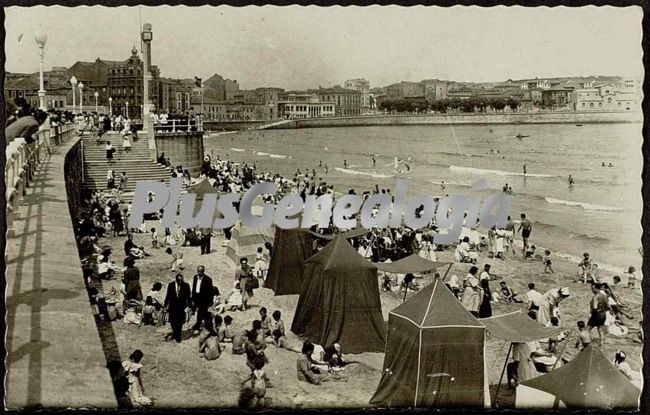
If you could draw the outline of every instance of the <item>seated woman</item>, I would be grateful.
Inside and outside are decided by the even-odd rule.
[[[465,236],[460,244],[456,248],[455,254],[455,258],[457,262],[471,263],[476,263],[478,259],[478,253],[471,250],[469,243],[469,237]]]
[[[212,321],[208,318],[205,322],[204,326],[199,336],[199,353],[201,353],[206,360],[214,360],[218,359],[225,348],[219,342],[217,334],[214,330]]]
[[[342,354],[341,347],[338,342],[334,342],[334,343],[325,348],[324,359],[328,365],[331,371],[338,371],[343,370],[345,366],[352,362],[344,361]]]
[[[232,311],[243,310],[243,297],[241,292],[240,285],[239,281],[237,281],[230,295],[227,300],[225,307],[225,310]]]
[[[321,373],[321,370],[313,365],[311,356],[314,352],[314,344],[308,341],[305,341],[302,346],[301,353],[297,360],[297,374],[298,380],[318,385],[327,381],[347,381],[347,378],[344,378],[337,375],[329,375],[326,373]]]

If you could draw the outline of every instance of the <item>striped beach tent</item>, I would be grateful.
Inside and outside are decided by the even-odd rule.
[[[246,257],[250,265],[254,264],[258,247],[263,247],[267,241],[273,244],[274,236],[274,231],[273,227],[264,228],[258,229],[249,227],[242,224],[239,220],[232,229],[232,235],[230,240],[226,249],[226,256],[232,260],[235,265],[239,264],[240,258]],[[253,215],[260,216],[262,212],[262,206],[252,206],[252,211]]]

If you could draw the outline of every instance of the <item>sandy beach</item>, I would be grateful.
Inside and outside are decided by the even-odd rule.
[[[245,356],[233,355],[229,344],[220,358],[214,361],[207,361],[198,354],[198,341],[188,329],[194,322],[194,316],[190,324],[186,324],[183,343],[164,342],[164,336],[172,330],[168,327],[136,326],[117,320],[112,323],[122,361],[135,349],[141,349],[145,356],[142,376],[146,395],[152,398],[157,408],[188,407],[237,407],[241,382],[248,376]],[[318,386],[298,381],[296,375],[297,354],[270,345],[266,350],[270,361],[265,369],[273,384],[267,391],[267,406],[278,408],[355,408],[372,406],[368,403],[380,380],[384,353],[365,353],[354,355],[354,359],[364,363],[351,365],[344,370],[349,376],[348,382],[330,382]],[[507,257],[505,261],[487,258],[486,253],[482,251],[478,264],[481,270],[485,263],[492,263],[492,274],[507,281],[511,288],[524,298],[528,282],[535,282],[537,290],[543,292],[558,286],[569,286],[572,296],[561,304],[562,327],[573,331],[577,321],[588,319],[591,294],[589,287],[572,282],[576,272],[576,265],[567,261],[554,260],[555,275],[543,274],[542,262],[524,261],[521,254]],[[203,265],[225,299],[234,283],[234,264],[225,254],[225,249],[222,245],[223,235],[217,233],[212,239],[212,253],[201,256],[199,247],[182,247],[185,257],[185,280],[190,282],[198,265]],[[250,310],[224,313],[234,318],[233,326],[236,330],[249,328],[252,321],[259,317],[259,308],[265,306],[270,313],[280,309],[291,343],[299,344],[302,340],[289,331],[298,296],[275,296],[271,290],[261,288],[256,290]],[[635,321],[629,323],[630,333],[624,337],[607,336],[604,349],[605,355],[612,358],[617,350],[624,350],[633,369],[638,371],[641,366],[641,344],[633,342],[638,332],[638,322],[641,318],[641,289],[629,290],[621,288],[619,294],[629,306]],[[140,270],[142,291],[146,293],[156,281],[166,286],[173,278],[173,273],[169,271],[170,260],[162,248],[151,248],[148,234],[135,234],[135,243],[144,246],[152,255],[136,262]],[[488,336],[485,357],[487,364],[493,398],[507,349],[505,342]],[[386,320],[389,312],[402,302],[402,295],[394,292],[381,292],[382,311]],[[514,400],[514,390],[508,388],[505,382],[500,389],[498,403],[499,407],[512,407]],[[122,258],[124,237],[103,239],[101,244],[112,246],[116,261]],[[494,315],[525,308],[525,304],[509,304],[499,303],[492,305]],[[449,274],[455,274],[463,279],[471,265],[454,263]],[[565,355],[575,354],[575,331],[570,334]],[[453,250],[437,252],[439,261],[453,261]],[[119,278],[103,282],[105,292],[114,286],[119,289]],[[433,279],[430,275],[419,281],[424,285]],[[491,283],[492,290],[498,289],[498,280]],[[148,222],[147,229],[160,224],[156,222]]]

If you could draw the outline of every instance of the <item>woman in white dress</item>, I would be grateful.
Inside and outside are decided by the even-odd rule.
[[[141,350],[136,350],[130,355],[129,359],[122,364],[124,370],[129,384],[127,395],[130,399],[134,407],[143,407],[152,405],[152,400],[144,395],[144,390],[140,374],[140,370],[143,366],[141,363],[143,358],[143,354]]]

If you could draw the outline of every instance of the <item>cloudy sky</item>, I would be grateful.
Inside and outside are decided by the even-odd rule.
[[[92,61],[96,59],[125,60],[134,44],[139,48],[140,17],[154,26],[153,61],[165,77],[208,77],[215,73],[238,81],[243,88],[274,86],[297,89],[340,84],[346,79],[364,77],[374,86],[382,86],[402,80],[416,81],[433,78],[480,82],[533,77],[615,75],[642,77],[641,7],[526,8],[522,7],[479,8],[458,6],[450,8],[381,6],[361,7],[228,7],[129,7],[109,8],[100,6],[71,8],[38,6],[30,8],[6,7],[6,70],[12,72],[34,72],[38,70],[38,53],[33,34],[42,29],[48,36],[45,66],[70,66],[78,60]]]

